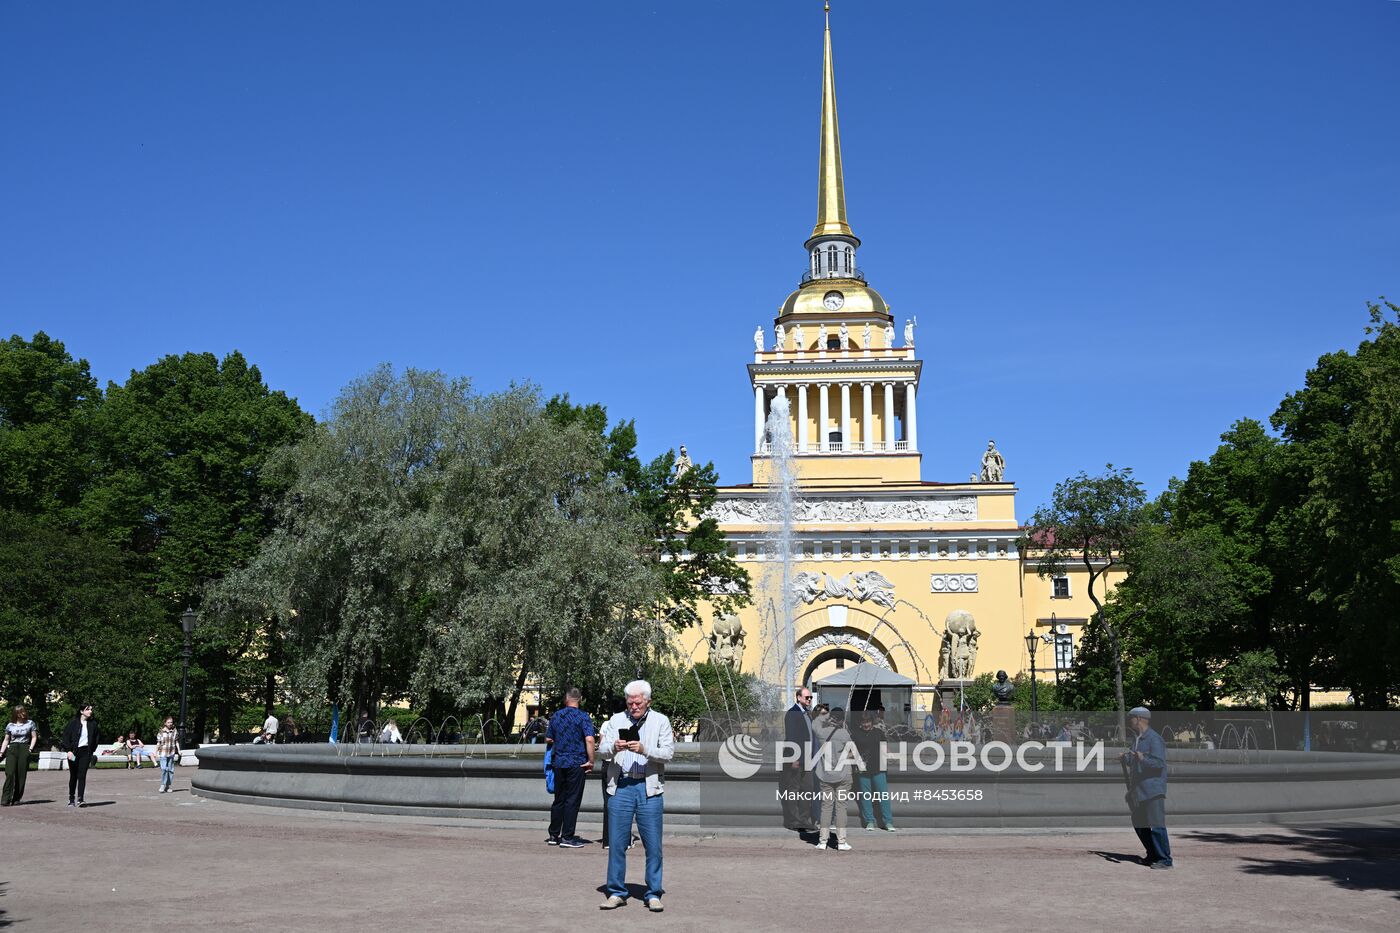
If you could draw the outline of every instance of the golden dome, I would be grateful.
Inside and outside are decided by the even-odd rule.
[[[789,295],[781,307],[779,319],[794,315],[808,315],[824,317],[836,321],[874,315],[889,317],[889,308],[880,294],[874,289],[855,279],[830,278],[810,281]],[[830,309],[823,303],[830,292],[839,292],[841,296],[841,306],[834,310]]]

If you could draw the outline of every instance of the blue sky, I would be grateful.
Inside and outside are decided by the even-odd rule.
[[[345,382],[383,360],[470,376],[486,391],[525,379],[636,420],[645,456],[683,442],[730,482],[748,482],[752,396],[745,376],[754,325],[766,327],[805,267],[802,246],[815,217],[821,50],[821,2],[561,3],[9,3],[0,12],[0,331],[59,336],[106,381],[172,352],[242,350],[268,378],[318,415]],[[917,314],[924,375],[919,407],[924,479],[965,479],[991,436],[1005,453],[1024,519],[1064,476],[1110,462],[1134,467],[1153,492],[1212,450],[1233,419],[1268,416],[1320,354],[1360,342],[1368,297],[1400,295],[1400,3],[1377,0],[1190,2],[836,2],[832,13],[849,220],[863,242],[860,263],[899,319]]]

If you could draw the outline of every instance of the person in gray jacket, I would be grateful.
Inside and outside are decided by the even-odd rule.
[[[1135,734],[1130,748],[1121,758],[1128,789],[1126,796],[1135,830],[1146,851],[1144,863],[1154,869],[1170,869],[1173,865],[1165,822],[1165,801],[1167,790],[1167,770],[1165,741],[1150,725],[1151,711],[1139,705],[1128,713],[1129,730]]]
[[[819,715],[813,723],[815,742],[815,771],[818,782],[821,807],[821,817],[818,823],[819,838],[816,849],[826,850],[829,836],[834,833],[837,839],[837,850],[848,851],[852,848],[847,840],[848,804],[853,764],[863,768],[865,764],[846,726],[844,709],[839,707]]]

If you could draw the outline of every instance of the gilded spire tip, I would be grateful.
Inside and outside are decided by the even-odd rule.
[[[835,82],[829,19],[829,2],[824,2],[827,23],[824,39],[823,83],[819,184],[819,205],[817,222],[811,236],[836,235],[855,238],[846,219],[838,124],[837,119]]]

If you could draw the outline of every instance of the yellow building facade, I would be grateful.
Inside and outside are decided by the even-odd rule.
[[[917,406],[922,369],[913,320],[896,321],[883,297],[867,282],[856,261],[861,243],[847,221],[829,15],[824,40],[817,224],[805,244],[809,267],[769,328],[758,327],[746,373],[753,392],[752,484],[723,487],[712,511],[754,582],[755,603],[738,615],[739,637],[733,621],[710,618],[704,631],[682,634],[682,649],[695,659],[736,660],[740,668],[778,682],[780,644],[773,630],[785,599],[793,617],[795,678],[810,685],[855,663],[869,662],[916,681],[911,712],[936,710],[940,685],[945,695],[984,671],[1030,672],[1026,633],[1038,633],[1036,668],[1052,679],[1057,665],[1067,667],[1092,611],[1083,570],[1058,579],[1040,578],[1038,562],[1019,551],[1015,484],[1004,479],[1004,462],[994,448],[983,452],[983,471],[967,481],[937,482],[922,479]],[[798,492],[792,507],[791,564],[785,578],[771,535],[780,510],[773,497],[773,409],[784,398]]]

